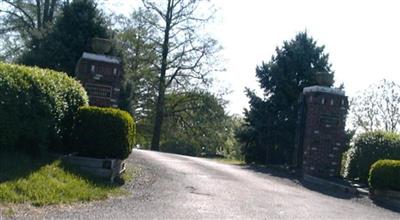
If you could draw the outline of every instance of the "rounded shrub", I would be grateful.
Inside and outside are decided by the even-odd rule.
[[[379,160],[372,165],[370,170],[369,179],[368,179],[370,187],[374,189],[393,190],[400,190],[400,160]]]
[[[352,145],[347,152],[347,156],[344,169],[344,174],[346,178],[353,179],[358,179],[362,182],[367,182],[370,168],[372,164],[379,160],[384,159],[393,159],[397,160],[400,159],[400,135],[394,133],[379,131],[369,132],[361,134],[355,139],[353,147]]]
[[[49,145],[60,146],[69,136],[71,131],[73,118],[79,107],[88,104],[88,98],[84,89],[79,82],[67,76],[66,74],[46,69],[35,68],[9,64],[0,63],[0,149],[11,150],[25,150],[31,153],[36,153],[41,152],[47,149]]]
[[[80,108],[76,117],[73,132],[73,139],[72,146],[79,155],[98,158],[109,158],[124,159],[128,157],[132,150],[135,138],[135,124],[133,118],[128,112],[112,108],[104,108],[87,106]]]

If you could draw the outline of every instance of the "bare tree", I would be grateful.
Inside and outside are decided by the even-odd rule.
[[[156,29],[156,34],[151,36],[152,40],[158,47],[159,58],[155,66],[158,70],[159,74],[158,79],[158,94],[155,109],[155,115],[153,136],[151,146],[151,150],[159,150],[159,145],[163,120],[165,112],[165,95],[168,90],[184,90],[209,83],[208,76],[211,71],[215,70],[214,66],[216,59],[214,55],[218,52],[219,48],[216,41],[205,33],[205,27],[213,16],[215,11],[203,8],[205,1],[197,0],[142,0],[145,9],[159,18],[155,23],[153,19],[147,21]],[[206,12],[210,15],[201,15]]]
[[[56,11],[60,5],[62,1],[60,0],[2,0],[0,11],[2,15],[3,26],[0,30],[4,32],[11,31],[20,31],[22,28],[33,31],[34,30],[39,30],[44,27],[48,24],[53,22]]]
[[[16,53],[16,51],[20,50],[19,46],[25,46],[26,42],[36,38],[41,38],[46,32],[49,25],[53,24],[56,13],[64,0],[0,0],[0,36],[2,43],[9,53]]]
[[[153,110],[156,96],[156,71],[154,67],[154,64],[157,59],[157,54],[155,51],[155,46],[153,42],[149,41],[148,36],[153,36],[154,32],[153,28],[146,21],[153,18],[141,8],[133,12],[130,18],[122,17],[118,17],[121,28],[116,36],[116,37],[121,47],[122,56],[124,60],[124,80],[122,92],[122,99],[119,107],[133,114],[138,122],[150,116]]]
[[[352,98],[351,103],[350,119],[352,120],[353,125],[356,129],[360,128],[364,131],[382,130],[394,132],[399,130],[400,122],[400,86],[393,81],[383,80],[381,82],[372,85],[366,90],[356,97]]]

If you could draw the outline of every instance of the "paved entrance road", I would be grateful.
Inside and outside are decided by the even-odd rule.
[[[344,195],[336,194],[329,195],[315,188],[306,187],[290,178],[280,177],[268,171],[260,172],[244,167],[227,165],[204,159],[140,150],[134,150],[128,161],[141,169],[138,181],[129,187],[132,192],[131,196],[103,201],[80,206],[47,211],[41,216],[45,218],[92,219],[243,219],[400,219],[400,214],[374,205],[368,198],[348,198]]]

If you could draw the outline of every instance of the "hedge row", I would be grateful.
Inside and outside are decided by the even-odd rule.
[[[379,160],[371,166],[371,168],[369,178],[369,183],[370,187],[374,189],[393,190],[400,190],[400,160]]]
[[[88,104],[88,98],[84,89],[77,81],[63,73],[57,72],[51,70],[1,63],[0,64],[0,149],[12,150],[19,149],[27,150],[28,152],[35,153],[45,150],[49,145],[60,146],[69,138],[73,124],[73,118],[79,107]]]
[[[81,107],[78,112],[75,125],[73,132],[73,150],[79,153],[79,155],[101,158],[113,158],[124,159],[128,157],[132,150],[135,139],[135,126],[134,121],[130,114],[121,110],[110,108],[88,107]]]
[[[368,179],[370,169],[372,164],[379,160],[386,159],[400,160],[400,135],[394,133],[378,131],[370,132],[364,133],[360,135],[355,139],[354,144],[348,151],[344,169],[344,174],[346,178],[354,179],[358,179],[361,181],[366,183]]]

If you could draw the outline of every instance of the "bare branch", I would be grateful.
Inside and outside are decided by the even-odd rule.
[[[23,8],[16,4],[11,1],[7,0],[2,0],[6,3],[10,5],[19,11],[27,17],[31,23],[32,24],[28,26],[33,27],[31,26],[35,27],[35,23],[34,20]]]
[[[166,14],[160,9],[155,5],[155,3],[144,0],[142,0],[143,6],[147,9],[151,11],[153,11],[157,12],[157,13],[165,22],[166,18]]]
[[[42,25],[41,16],[42,18],[41,13],[41,2],[40,0],[36,0],[36,10],[37,16],[36,14],[37,18],[37,27],[40,29]],[[45,15],[46,11],[46,8],[44,11],[44,16],[47,16]]]
[[[16,17],[17,18],[22,22],[29,28],[33,29],[34,27],[34,26],[25,20],[23,16],[22,18],[22,16],[17,14],[14,12],[2,10],[0,8],[0,13],[4,13],[9,14]]]

